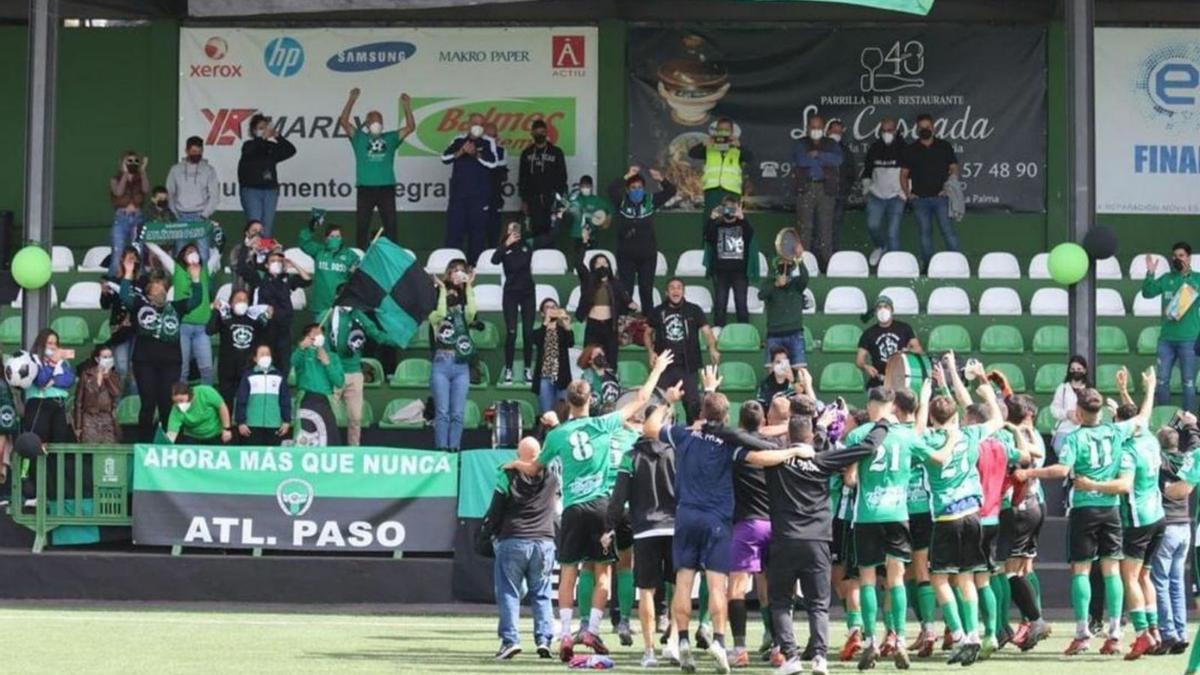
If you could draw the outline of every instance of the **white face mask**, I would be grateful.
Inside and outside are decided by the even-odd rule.
[[[108,371],[112,369],[115,365],[115,361],[114,357],[108,356],[110,357],[100,357],[97,362],[100,368],[104,371]]]
[[[260,138],[264,137],[266,132],[265,128],[256,128],[253,132],[254,138]]]
[[[48,358],[52,358],[57,354],[57,349],[53,347],[46,347],[44,350],[44,356]]]
[[[880,324],[886,324],[891,320],[892,316],[892,310],[885,308],[881,308],[876,311],[876,318]]]
[[[584,196],[590,196],[593,191],[591,187],[580,187],[580,194]]]
[[[842,139],[842,134],[838,133],[833,133],[835,134],[830,134],[829,138],[834,141],[840,143]]]
[[[185,260],[187,264],[192,265],[199,264],[200,260],[199,254],[195,252],[190,252],[186,255]]]
[[[193,403],[190,401],[186,401],[182,402],[176,404],[178,409],[182,412],[186,413]]]
[[[889,145],[894,142],[895,137],[895,133],[891,132],[881,132],[881,138],[884,143]]]
[[[258,368],[265,371],[271,367],[272,361],[272,356],[264,356],[258,358],[256,362]]]
[[[381,134],[383,130],[381,122],[370,122],[367,127],[369,134],[377,136]]]
[[[276,262],[268,264],[268,270],[270,274],[274,275],[278,275],[282,273],[283,269],[283,264]]]
[[[789,362],[785,361],[776,361],[773,366],[773,370],[776,375],[783,376],[790,370],[790,366]]]
[[[312,342],[313,348],[322,348],[325,343],[325,338],[323,334],[318,334],[313,338]]]
[[[244,302],[237,302],[232,305],[232,310],[235,315],[240,316],[245,315],[248,309],[248,303]]]
[[[810,129],[808,133],[809,138],[814,141],[820,141],[824,136],[824,131],[821,129]]]
[[[469,130],[472,137],[477,138],[482,137],[484,130],[482,125],[472,125]]]

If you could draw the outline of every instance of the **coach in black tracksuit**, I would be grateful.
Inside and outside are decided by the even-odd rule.
[[[531,124],[531,131],[533,143],[521,153],[518,183],[518,190],[522,203],[522,210],[529,218],[532,234],[537,235],[545,234],[551,227],[551,216],[557,195],[567,196],[567,177],[564,153],[560,148],[549,141],[547,135],[547,126],[544,120],[538,119]]]
[[[810,643],[814,656],[826,657],[829,638],[829,619],[832,525],[828,478],[873,452],[887,433],[887,424],[879,423],[860,446],[817,453],[812,459],[795,458],[766,470],[772,529],[771,553],[767,571],[774,637],[786,659],[797,659],[797,653],[792,623],[793,588],[796,581],[800,582],[811,635]],[[823,438],[815,443],[811,418],[796,416],[789,424],[789,438],[796,443],[809,443],[821,448],[827,445]]]
[[[624,286],[632,292],[636,282],[641,310],[646,313],[653,305],[653,289],[658,250],[655,233],[654,216],[656,210],[663,207],[676,193],[676,187],[654,168],[649,170],[650,176],[660,184],[660,191],[652,194],[647,192],[644,178],[639,167],[633,166],[624,176],[613,181],[608,188],[609,199],[616,206],[615,223],[618,242],[616,253],[618,274]]]

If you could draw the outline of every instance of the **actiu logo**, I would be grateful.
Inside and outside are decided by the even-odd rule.
[[[302,516],[308,511],[314,500],[315,494],[312,485],[303,479],[295,478],[289,478],[282,481],[277,487],[276,492],[277,502],[284,514],[293,517]]]
[[[585,69],[585,37],[581,35],[554,35],[552,39],[552,68],[557,69]]]
[[[328,69],[338,72],[357,72],[381,69],[403,62],[412,57],[416,50],[415,46],[409,42],[389,41],[368,44],[352,47],[339,51],[329,58],[326,64]]]
[[[468,132],[470,114],[478,113],[484,116],[485,122],[496,123],[500,144],[511,154],[518,154],[531,143],[530,128],[535,120],[542,119],[546,121],[549,140],[559,146],[567,157],[576,154],[576,100],[572,97],[523,97],[517,98],[477,99],[459,98],[413,98],[412,103],[418,129],[400,146],[399,153],[403,156],[439,156],[457,135]]]
[[[267,43],[264,52],[264,64],[269,73],[278,77],[290,77],[298,73],[304,65],[304,50],[299,41],[287,36],[274,39]]]
[[[206,145],[212,146],[231,145],[243,139],[243,125],[251,116],[257,112],[257,108],[247,108],[231,109],[223,108],[215,110],[204,108],[200,110],[210,125],[206,140]]]

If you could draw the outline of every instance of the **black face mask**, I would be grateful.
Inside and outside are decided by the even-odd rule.
[[[546,135],[542,133],[536,133],[532,135],[534,143],[540,146],[545,144],[547,139]]]
[[[601,354],[595,356],[592,361],[593,366],[602,370],[607,368],[608,364],[605,355]]]
[[[923,140],[927,140],[933,138],[933,130],[928,128],[920,128],[918,131],[918,137]]]
[[[610,274],[610,269],[606,266],[602,266],[595,269],[595,274],[601,279],[607,279]]]
[[[1182,260],[1173,258],[1170,262],[1172,269],[1177,272],[1182,272],[1184,268],[1184,264]]]
[[[1068,375],[1069,380],[1076,382],[1082,382],[1086,380],[1086,373],[1080,372],[1069,372]]]

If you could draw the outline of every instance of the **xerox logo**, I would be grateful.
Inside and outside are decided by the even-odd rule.
[[[290,77],[298,73],[304,65],[304,51],[300,42],[293,38],[285,36],[273,39],[267,43],[264,52],[264,64],[269,73],[278,77]]]
[[[206,42],[204,48],[204,53],[209,59],[216,60],[222,60],[228,51],[228,46],[226,42],[223,38],[216,36],[212,36]]]
[[[190,64],[189,78],[235,78],[243,76],[243,65],[236,63],[206,63],[202,64]],[[214,35],[206,41],[203,48],[204,55],[211,61],[222,61],[228,53],[228,43],[222,38]]]
[[[206,138],[206,145],[213,146],[231,145],[243,139],[243,125],[257,110],[256,108],[234,109],[223,109],[212,110],[204,107],[201,111],[210,124],[210,128]]]

